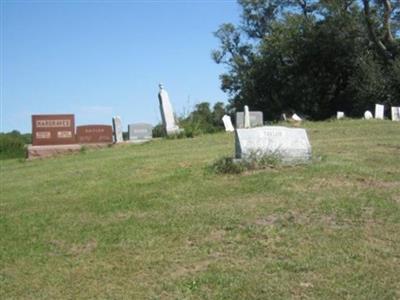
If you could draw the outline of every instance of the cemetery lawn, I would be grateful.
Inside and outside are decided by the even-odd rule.
[[[278,167],[236,175],[218,175],[208,172],[206,166],[221,157],[233,154],[233,134],[222,133],[180,140],[157,140],[141,145],[124,145],[41,161],[1,160],[0,285],[2,299],[87,299],[91,298],[114,299],[275,299],[300,298],[323,299],[400,299],[400,123],[388,121],[343,120],[328,122],[307,122],[303,124],[308,131],[313,150],[314,162],[308,166]]]

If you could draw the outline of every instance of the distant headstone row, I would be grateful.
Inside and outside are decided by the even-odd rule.
[[[378,119],[383,120],[384,118],[384,105],[380,104],[376,104],[375,107],[375,119]],[[391,117],[392,121],[400,121],[400,107],[396,107],[392,106],[391,109]],[[373,119],[374,117],[371,111],[367,110],[364,114],[364,119]]]

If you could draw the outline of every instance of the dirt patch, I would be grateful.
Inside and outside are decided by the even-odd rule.
[[[91,253],[92,252],[97,248],[97,241],[95,240],[91,240],[84,244],[73,244],[69,251],[68,251],[70,255],[75,256],[77,256]]]

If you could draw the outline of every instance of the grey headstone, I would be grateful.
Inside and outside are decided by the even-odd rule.
[[[261,127],[246,129],[236,129],[235,142],[236,158],[241,159],[245,159],[251,156],[275,155],[281,159],[285,163],[305,162],[311,160],[311,146],[305,129],[299,128],[289,128],[281,126],[265,126]]]
[[[122,122],[120,117],[118,116],[116,116],[112,118],[113,127],[113,131],[115,143],[119,143],[123,142],[123,135]]]
[[[128,130],[129,140],[133,141],[140,140],[148,140],[152,139],[152,133],[153,127],[151,124],[143,123],[134,123],[136,124],[131,124],[128,126]]]
[[[391,107],[391,113],[392,121],[400,121],[400,107]]]
[[[250,111],[250,127],[257,127],[262,126],[264,125],[263,116],[263,112],[259,111]],[[244,112],[236,112],[235,118],[236,120],[236,128],[243,128],[245,127],[244,120]]]
[[[378,104],[376,104],[375,107],[375,119],[379,119],[383,120],[384,118],[384,105]]]
[[[174,114],[171,103],[169,99],[169,96],[166,90],[164,89],[162,84],[159,85],[160,89],[160,90],[158,95],[161,115],[164,129],[167,135],[171,135],[180,133],[182,130],[176,125]]]

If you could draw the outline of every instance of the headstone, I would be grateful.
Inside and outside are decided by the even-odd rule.
[[[256,127],[263,126],[263,112],[261,111],[250,111],[250,127]],[[236,112],[235,118],[236,120],[236,128],[244,128],[245,124],[244,123],[244,112]]]
[[[345,116],[344,112],[338,111],[337,114],[337,119],[341,119],[345,117]]]
[[[167,91],[164,89],[162,84],[159,85],[160,90],[158,95],[161,115],[164,129],[167,135],[179,134],[182,130],[178,127],[175,121],[174,113],[169,98]]]
[[[137,123],[135,124],[131,124],[128,126],[128,130],[129,140],[132,141],[144,141],[151,140],[152,138],[152,133],[153,127],[151,124],[143,123]]]
[[[368,120],[373,118],[373,117],[372,113],[368,110],[366,112],[365,110],[364,117],[367,121]]]
[[[82,126],[77,126],[77,139],[78,143],[83,144],[99,143],[98,144],[104,143],[111,144],[113,141],[113,135],[112,126],[108,125],[86,125]]]
[[[224,122],[225,131],[229,132],[233,132],[234,130],[234,128],[232,124],[231,117],[228,115],[224,115],[222,118],[223,124]]]
[[[245,159],[254,156],[275,155],[285,163],[305,162],[310,160],[311,156],[311,146],[305,129],[299,128],[289,128],[281,126],[264,126],[260,127],[247,129],[237,129],[235,137],[235,146],[236,158],[241,159]]]
[[[246,128],[250,128],[251,126],[250,121],[250,117],[249,108],[246,104],[244,107],[244,127]]]
[[[391,107],[391,113],[392,121],[400,121],[400,107]]]
[[[72,144],[76,143],[75,136],[75,120],[73,114],[62,114],[58,115],[32,115],[32,146],[47,145],[61,145]]]
[[[296,113],[292,115],[291,119],[295,121],[302,121],[302,119],[303,118],[299,117]]]
[[[282,113],[281,118],[283,121],[287,121],[287,118],[285,113]]]
[[[122,122],[120,117],[118,116],[116,116],[112,118],[113,127],[114,139],[115,143],[119,143],[123,142],[123,135]]]
[[[376,104],[375,107],[375,119],[379,119],[383,120],[384,118],[384,105],[378,104]]]

